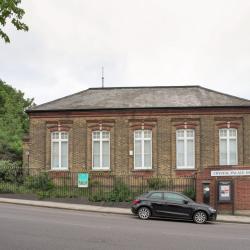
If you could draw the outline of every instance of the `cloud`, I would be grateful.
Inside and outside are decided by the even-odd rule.
[[[31,0],[22,2],[26,12],[25,21],[30,27],[30,31],[26,33],[9,28],[12,43],[7,45],[0,41],[0,78],[25,92],[27,97],[35,97],[36,103],[41,103],[91,87],[101,86],[101,65],[105,66],[105,86],[163,85],[176,85],[197,84],[210,88],[250,99],[250,32],[249,28],[250,18],[250,2],[242,0],[223,0],[217,1],[187,0],[129,0],[125,1],[119,0],[74,0],[70,1],[62,0],[47,0],[39,1]]]

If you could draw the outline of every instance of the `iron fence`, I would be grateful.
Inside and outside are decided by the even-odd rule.
[[[192,177],[186,177],[170,178],[164,175],[158,176],[125,175],[114,175],[106,173],[101,174],[91,173],[89,175],[88,187],[84,188],[78,186],[78,176],[79,172],[56,172],[47,171],[37,172],[22,168],[15,168],[10,169],[0,170],[0,193],[36,194],[40,198],[71,198],[69,197],[79,198],[84,197],[91,201],[114,201],[118,202],[125,201],[129,201],[141,194],[151,190],[164,190],[181,192],[189,196],[190,198],[195,199],[195,179]]]

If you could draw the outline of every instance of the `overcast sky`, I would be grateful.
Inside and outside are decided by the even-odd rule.
[[[11,39],[11,44],[6,44],[0,40],[0,78],[25,93],[27,97],[34,97],[37,104],[49,101],[91,87],[101,87],[101,66],[105,66],[105,86],[189,85],[201,85],[216,90],[250,99],[250,0],[244,0],[104,0],[23,0],[22,7],[27,11],[24,20],[30,27],[30,32],[17,31],[13,28],[8,27],[8,33]]]

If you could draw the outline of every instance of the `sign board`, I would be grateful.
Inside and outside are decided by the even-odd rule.
[[[215,171],[211,171],[211,176],[218,176],[216,177],[221,176],[250,176],[250,170],[219,170]]]
[[[78,187],[88,188],[86,187],[88,187],[89,175],[88,173],[78,173]]]
[[[218,184],[218,198],[219,202],[231,202],[232,200],[232,182],[230,181],[219,181]]]

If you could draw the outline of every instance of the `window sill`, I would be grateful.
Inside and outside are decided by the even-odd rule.
[[[179,171],[195,171],[198,169],[194,168],[177,168],[174,170]]]
[[[143,171],[152,172],[156,170],[153,169],[133,169],[132,172],[136,172]]]
[[[89,171],[91,172],[111,172],[111,169],[93,169],[91,170]]]
[[[70,170],[68,169],[59,169],[61,170],[55,169],[50,169],[52,170],[48,170],[48,172],[70,172]]]

